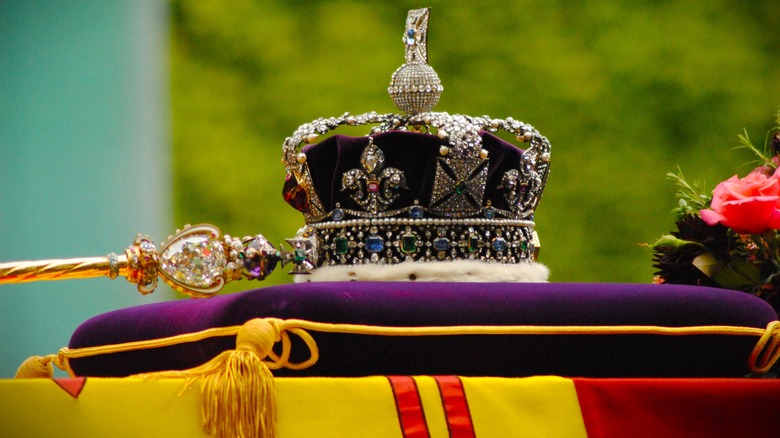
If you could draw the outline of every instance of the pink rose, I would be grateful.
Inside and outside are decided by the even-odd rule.
[[[776,171],[771,177],[759,172],[754,172],[741,179],[735,176],[717,185],[714,191],[710,209],[701,210],[700,214],[703,220],[710,225],[720,223],[739,233],[759,234],[768,229],[780,229],[780,174]]]

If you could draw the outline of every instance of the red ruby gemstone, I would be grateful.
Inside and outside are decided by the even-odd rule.
[[[293,174],[288,173],[286,177],[282,192],[285,201],[295,209],[304,213],[309,213],[310,207],[308,196],[305,190],[299,185],[297,180]]]

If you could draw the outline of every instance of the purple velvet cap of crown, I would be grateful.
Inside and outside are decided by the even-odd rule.
[[[402,131],[390,131],[373,136],[373,143],[383,152],[385,159],[384,168],[395,168],[403,171],[406,181],[406,188],[400,188],[395,192],[400,196],[387,208],[393,210],[415,205],[415,201],[424,206],[430,205],[437,168],[437,159],[441,157],[440,148],[449,144],[435,135]],[[335,135],[319,143],[305,147],[301,150],[306,156],[314,188],[326,211],[332,211],[338,204],[342,209],[363,210],[350,196],[350,191],[342,189],[342,177],[348,170],[361,168],[360,157],[369,141],[368,137],[354,137],[343,135]],[[482,139],[482,148],[488,151],[488,170],[484,199],[473,200],[482,207],[489,201],[492,206],[505,210],[511,210],[500,188],[505,172],[520,168],[523,150],[489,133],[483,131],[480,135]],[[290,196],[285,196],[294,208],[301,210],[303,204],[290,202]]]
[[[720,325],[763,328],[778,316],[764,300],[741,292],[694,286],[638,284],[517,283],[473,284],[462,283],[342,282],[289,284],[215,297],[208,300],[181,300],[137,306],[103,314],[84,322],[73,334],[69,347],[78,348],[165,337],[217,327],[239,325],[257,316],[339,323],[386,326],[520,325],[556,326],[565,325],[601,326],[644,325],[673,327]],[[300,371],[277,370],[274,375],[359,376],[382,374],[451,374],[485,376],[520,376],[544,374],[601,377],[668,377],[743,376],[748,373],[747,359],[758,338],[751,336],[701,335],[689,336],[641,335],[542,335],[376,336],[313,332],[321,356],[312,368]],[[70,363],[77,376],[122,376],[149,371],[190,368],[202,364],[224,350],[235,348],[235,337],[228,336],[168,347],[74,359]],[[309,352],[301,345],[294,345],[293,361],[305,360]]]

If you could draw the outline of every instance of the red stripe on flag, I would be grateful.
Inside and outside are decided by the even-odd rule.
[[[461,379],[457,376],[434,376],[440,391],[446,419],[451,438],[475,438],[476,435],[464,389]]]
[[[431,438],[428,429],[421,400],[416,383],[412,377],[406,376],[387,376],[392,388],[396,404],[397,411],[402,432],[405,438]]]
[[[776,408],[780,405],[780,379],[662,379],[573,379],[577,393],[588,438],[634,437],[695,438],[703,437],[716,438],[777,436],[780,427],[780,417]]]

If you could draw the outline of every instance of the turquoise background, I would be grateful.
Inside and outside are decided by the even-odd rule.
[[[81,0],[64,2],[4,0],[0,4],[0,262],[6,261],[106,255],[111,251],[121,253],[141,231],[159,240],[170,234],[170,167],[167,68],[167,8],[164,2],[150,0],[136,1]],[[78,324],[94,315],[122,307],[170,298],[171,292],[165,286],[145,298],[123,279],[105,279],[0,285],[0,377],[12,377],[20,363],[29,356],[50,354],[65,346]]]

